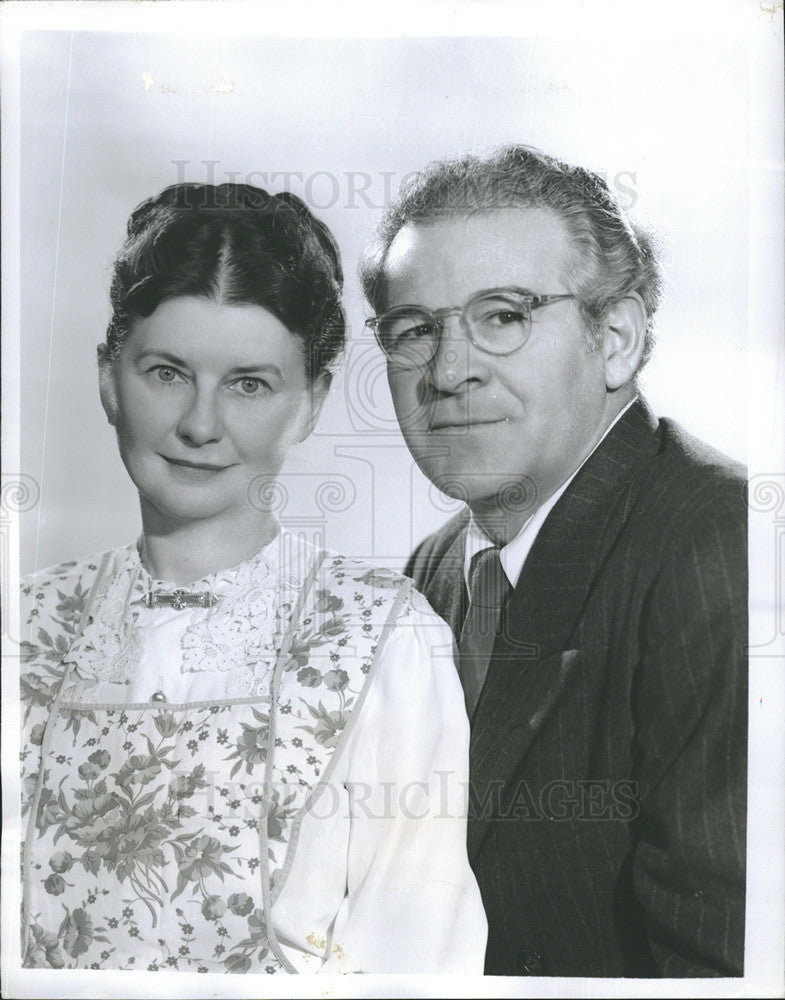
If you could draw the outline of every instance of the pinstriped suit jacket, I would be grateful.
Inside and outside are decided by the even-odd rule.
[[[565,491],[540,530],[505,612],[484,689],[472,723],[469,853],[490,922],[486,973],[588,976],[701,976],[742,974],[744,937],[747,703],[747,602],[746,507],[743,469],[666,420],[658,421],[640,400],[619,421]],[[462,574],[465,512],[418,546],[406,570],[434,607],[458,632],[466,601]]]

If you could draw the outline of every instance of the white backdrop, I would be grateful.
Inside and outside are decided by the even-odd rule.
[[[40,484],[41,502],[21,518],[23,573],[129,541],[138,533],[137,501],[99,407],[94,354],[109,317],[107,292],[111,259],[123,238],[126,216],[141,199],[178,180],[237,179],[302,194],[333,229],[343,250],[353,345],[314,438],[293,455],[283,478],[289,498],[279,515],[294,528],[323,521],[328,546],[399,566],[418,539],[442,521],[452,508],[423,482],[397,433],[379,354],[363,333],[364,308],[355,277],[357,257],[384,204],[406,174],[434,158],[512,141],[529,143],[602,171],[634,214],[658,226],[669,244],[668,293],[658,320],[659,347],[643,381],[654,410],[674,417],[722,450],[745,461],[749,214],[749,49],[745,41],[728,38],[629,44],[554,38],[191,38],[161,35],[31,32],[23,41],[21,67],[22,472]],[[326,478],[335,485],[315,497],[314,488]]]
[[[642,0],[545,3],[538,0],[398,0],[372,14],[367,3],[246,3],[2,4],[3,365],[4,457],[0,536],[4,629],[3,740],[4,874],[3,964],[8,972],[18,949],[16,906],[18,771],[16,568],[26,572],[127,542],[139,531],[137,501],[98,403],[94,354],[108,320],[109,269],[130,211],[141,199],[178,180],[244,180],[301,194],[333,229],[343,249],[353,344],[315,436],[294,455],[283,476],[288,498],[280,518],[296,529],[323,533],[327,545],[399,567],[414,543],[446,517],[450,506],[431,491],[411,462],[395,427],[380,356],[362,335],[364,310],[354,275],[359,249],[403,176],[431,159],[506,142],[526,142],[603,172],[637,217],[654,223],[669,240],[668,295],[658,317],[659,346],[644,376],[644,391],[657,412],[672,416],[721,450],[751,464],[751,615],[747,974],[743,983],[539,981],[539,995],[773,996],[782,994],[784,752],[785,540],[782,57],[781,5],[771,0]],[[57,972],[15,977],[17,996],[183,995],[182,979],[116,983],[87,973],[72,990]],[[367,976],[362,983],[326,982],[326,995],[521,995],[520,981],[411,982]],[[200,977],[186,986],[189,996],[227,995],[226,977]],[[258,996],[281,988],[233,976],[232,995]],[[288,995],[312,996],[316,987],[309,980],[287,982]]]

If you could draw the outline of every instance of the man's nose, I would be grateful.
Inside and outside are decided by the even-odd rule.
[[[459,391],[466,382],[478,377],[476,373],[477,359],[472,356],[476,353],[457,316],[451,316],[443,318],[436,349],[429,365],[428,378],[435,389],[445,392]]]
[[[193,446],[201,446],[221,439],[223,435],[223,424],[220,409],[219,400],[214,389],[195,387],[188,405],[180,417],[177,430],[180,437]]]

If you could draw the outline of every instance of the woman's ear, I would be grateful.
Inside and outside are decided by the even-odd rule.
[[[97,349],[97,354],[99,377],[99,392],[102,405],[110,425],[116,425],[119,408],[117,393],[115,362],[109,357],[107,344],[100,344]]]
[[[318,420],[331,385],[332,379],[332,373],[324,372],[314,380],[310,387],[310,404],[302,432],[298,439],[298,443],[302,443],[312,432]]]
[[[633,379],[638,368],[645,344],[645,338],[648,322],[646,311],[643,301],[637,293],[631,293],[609,309],[604,321],[605,380],[608,390],[619,389]]]

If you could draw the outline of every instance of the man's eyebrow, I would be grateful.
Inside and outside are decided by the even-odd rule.
[[[492,296],[507,293],[513,293],[526,296],[537,297],[539,293],[527,287],[518,285],[504,285],[502,286],[490,286],[486,288],[479,289],[472,294],[471,298],[487,295]]]
[[[535,290],[525,286],[515,285],[504,286],[489,290],[492,291],[497,291],[501,292],[510,291],[529,296],[535,296],[539,294]]]

